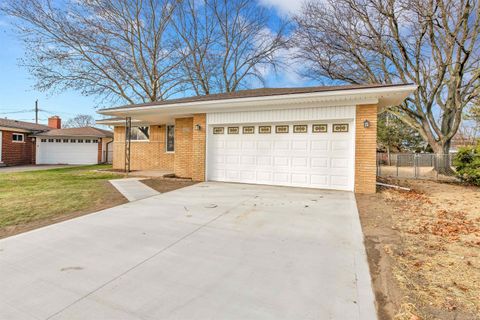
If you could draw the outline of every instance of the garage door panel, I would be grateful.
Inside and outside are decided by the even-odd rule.
[[[243,141],[241,142],[242,146],[242,150],[245,151],[256,151],[256,142],[254,141]]]
[[[239,156],[237,155],[227,155],[225,158],[225,164],[228,165],[234,165],[239,164]]]
[[[314,186],[320,187],[324,187],[328,186],[328,184],[329,176],[325,174],[324,175],[312,174],[311,177],[311,184]]]
[[[306,141],[292,141],[292,150],[296,151],[296,152],[300,151],[301,152],[307,152],[308,150],[308,142]]]
[[[272,166],[272,156],[257,156],[257,165],[260,166]]]
[[[335,186],[346,187],[348,186],[348,176],[344,175],[331,175],[331,185]]]
[[[241,157],[241,163],[242,165],[251,166],[255,166],[256,164],[256,157],[253,155],[246,155]]]
[[[282,184],[280,185],[287,184],[290,182],[290,173],[286,172],[288,173],[275,172],[274,175],[274,180],[276,184]]]
[[[347,169],[349,165],[349,160],[345,158],[332,158],[331,161],[331,168],[336,168]]]
[[[314,169],[319,168],[324,169],[329,167],[329,158],[323,157],[312,157],[310,158],[311,168]]]
[[[255,181],[255,177],[256,175],[254,170],[243,170],[245,171],[241,171],[241,175],[240,176],[242,181],[254,182]]]
[[[339,141],[332,141],[331,143],[332,147],[332,151],[347,151],[349,147],[349,141],[347,140],[341,140]]]
[[[312,154],[321,154],[327,152],[329,148],[329,141],[327,140],[321,140],[319,141],[311,141],[311,148]]]
[[[289,151],[290,149],[290,141],[275,141],[274,143],[274,147],[275,151],[280,152]]]
[[[289,168],[290,166],[290,158],[288,157],[275,156],[274,159],[274,166],[277,167],[285,167]]]
[[[329,130],[325,133],[311,133],[311,124],[324,122],[320,120],[308,124],[308,133],[293,133],[293,124],[289,125],[290,133],[275,133],[276,123],[262,125],[271,125],[271,133],[263,134],[258,133],[258,123],[255,127],[255,134],[243,134],[242,124],[238,135],[209,135],[209,155],[207,173],[207,178],[211,180],[294,186],[324,188],[347,190],[353,190],[353,133],[331,133],[332,124],[328,125]],[[224,169],[224,176],[214,170],[216,166]],[[224,144],[217,142],[222,139],[226,140]]]

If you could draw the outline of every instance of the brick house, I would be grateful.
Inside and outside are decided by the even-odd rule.
[[[57,116],[53,116],[48,119],[48,126],[44,125],[8,119],[0,119],[0,166],[9,166],[35,164],[92,164],[96,163],[107,162],[108,148],[111,143],[113,135],[112,132],[91,127],[64,129],[61,128],[61,119]]]
[[[414,84],[398,85],[361,85],[247,90],[230,93],[201,96],[104,109],[98,113],[112,117],[97,122],[114,126],[113,165],[115,169],[123,169],[129,166],[131,170],[161,170],[198,181],[219,181],[318,188],[353,191],[360,193],[373,193],[376,188],[376,138],[377,114],[380,108],[399,104],[417,88]]]

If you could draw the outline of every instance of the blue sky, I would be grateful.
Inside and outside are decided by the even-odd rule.
[[[0,17],[0,117],[28,121],[34,121],[34,108],[35,100],[39,99],[39,106],[42,111],[39,116],[41,123],[46,123],[48,117],[55,114],[66,120],[77,114],[89,114],[97,118],[95,111],[100,105],[99,101],[94,97],[86,97],[75,91],[69,91],[61,93],[45,92],[40,92],[34,89],[34,80],[25,68],[19,66],[19,60],[24,54],[24,47],[13,31],[6,17]],[[268,87],[291,86],[300,86],[308,84],[291,70],[276,74],[268,74],[266,83]],[[278,15],[282,16],[289,15],[299,9],[299,1],[291,0],[257,0],[263,5],[271,9],[273,16]],[[30,110],[25,112],[22,110]]]

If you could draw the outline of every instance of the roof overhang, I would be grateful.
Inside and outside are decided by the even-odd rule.
[[[175,118],[188,117],[198,113],[249,111],[301,108],[314,106],[318,107],[327,106],[344,106],[377,104],[379,108],[397,105],[401,104],[407,97],[417,89],[417,85],[411,84],[404,85],[342,90],[305,93],[296,93],[268,96],[190,102],[142,106],[136,106],[98,110],[98,113],[109,116],[124,118],[130,116],[135,125],[159,123],[171,123]],[[117,119],[113,120],[104,119],[96,122],[100,124],[111,125],[124,125],[126,121]]]
[[[23,133],[31,133],[32,131],[33,130],[29,130],[17,128],[12,127],[0,126],[0,131],[7,131]]]

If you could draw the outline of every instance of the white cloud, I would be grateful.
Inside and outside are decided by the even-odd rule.
[[[301,0],[259,0],[260,5],[262,5],[266,7],[273,8],[278,11],[281,15],[291,16],[299,12],[301,9],[303,1]]]

